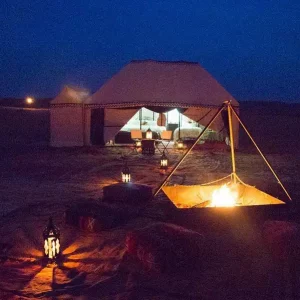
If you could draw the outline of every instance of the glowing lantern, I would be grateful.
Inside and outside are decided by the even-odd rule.
[[[27,102],[25,103],[30,105],[33,104],[34,100],[32,97],[27,97],[25,101]]]
[[[136,140],[136,147],[141,147],[142,145],[142,144],[141,140]]]
[[[122,171],[122,181],[123,183],[127,183],[130,182],[131,178],[131,176],[129,168],[127,164],[127,162],[126,162]]]
[[[150,128],[146,131],[146,139],[152,139],[152,132]]]
[[[47,258],[52,262],[57,258],[60,253],[60,233],[59,229],[55,226],[53,222],[52,217],[49,217],[49,222],[47,226],[43,232],[44,244],[44,253]]]
[[[212,199],[211,206],[214,207],[231,207],[236,205],[238,197],[238,193],[237,192],[232,190],[227,184],[224,184],[218,189],[214,191],[212,195]]]
[[[184,145],[182,140],[180,139],[178,140],[177,141],[177,148],[179,149],[183,149],[183,147]]]
[[[168,167],[168,159],[166,155],[165,156],[165,152],[164,151],[161,157],[160,162],[161,169],[167,169]]]

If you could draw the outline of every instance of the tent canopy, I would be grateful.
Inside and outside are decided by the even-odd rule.
[[[223,102],[230,99],[233,106],[238,107],[238,102],[205,70],[201,67],[199,63],[179,61],[177,62],[169,62],[149,60],[143,60],[141,61],[132,61],[123,68],[109,80],[95,93],[85,101],[86,107],[93,108],[105,108],[106,112],[105,117],[104,132],[105,140],[113,139],[114,135],[127,123],[129,119],[121,118],[117,118],[120,113],[116,110],[123,108],[135,108],[136,110],[142,107],[147,107],[156,112],[163,112],[168,111],[168,108],[183,108],[182,113],[193,120],[205,126],[223,103]],[[211,128],[217,131],[221,131],[224,127],[224,121],[220,116]],[[237,137],[238,131],[238,124],[234,117],[234,130]],[[235,139],[235,147],[238,147],[238,138]]]
[[[232,105],[238,106],[238,102],[205,70],[198,63],[186,62],[166,62],[150,60],[144,60],[140,61],[132,61],[122,69],[108,81],[84,103],[106,107],[111,106],[119,107],[123,106],[152,106],[175,107],[220,107],[225,100],[232,100]]]
[[[89,95],[89,91],[87,89],[77,88],[79,87],[64,86],[64,87],[60,93],[51,101],[51,105],[62,104],[83,104],[86,99],[87,99]]]

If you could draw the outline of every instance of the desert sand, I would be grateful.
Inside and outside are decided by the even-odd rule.
[[[159,173],[159,153],[152,156],[136,154],[129,147],[89,147],[66,149],[52,149],[47,146],[49,135],[48,110],[21,110],[1,109],[1,173],[0,232],[1,236],[0,251],[0,299],[205,299],[278,299],[280,290],[277,271],[262,236],[262,223],[246,219],[241,223],[233,223],[223,230],[216,230],[212,221],[209,225],[201,223],[201,219],[174,219],[174,208],[162,193],[141,209],[140,214],[122,226],[96,233],[82,231],[65,223],[64,212],[71,206],[78,202],[97,203],[102,201],[102,190],[104,186],[120,182],[122,165],[126,159],[131,170],[133,182],[151,186],[154,192],[165,176]],[[201,266],[195,266],[194,272],[153,275],[142,270],[138,264],[124,259],[126,255],[125,238],[129,230],[141,228],[156,221],[176,223],[204,234],[206,241],[206,249]],[[299,166],[298,116],[295,111],[260,114],[265,108],[251,115],[245,114],[246,123],[296,203],[299,196]],[[193,151],[172,178],[172,183],[183,184],[204,183],[224,176],[231,172],[230,156],[228,152]],[[284,195],[269,170],[242,134],[240,149],[237,154],[237,171],[242,180],[284,200]],[[43,247],[42,232],[51,214],[61,231],[63,261],[61,265],[49,266],[42,265]],[[169,157],[172,166],[180,159],[182,153],[176,150],[170,150]],[[286,289],[290,294],[291,287],[288,282]]]

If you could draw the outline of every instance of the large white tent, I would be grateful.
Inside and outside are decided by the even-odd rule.
[[[238,102],[205,70],[198,63],[184,62],[165,62],[148,60],[130,62],[109,80],[95,93],[88,98],[86,93],[80,97],[69,101],[64,99],[66,92],[62,91],[60,95],[51,102],[51,146],[81,146],[90,144],[91,126],[91,117],[96,109],[100,111],[95,117],[101,118],[98,123],[98,129],[102,130],[102,137],[104,143],[112,139],[115,135],[140,108],[145,107],[155,111],[166,111],[176,108],[181,109],[182,113],[193,120],[205,126],[225,100],[231,100],[232,105],[238,109]],[[212,129],[218,131],[224,129],[224,121],[221,117],[213,123]],[[238,122],[234,119],[234,126],[235,136],[238,137]],[[237,137],[234,144],[238,145]],[[63,132],[69,134],[59,134]]]

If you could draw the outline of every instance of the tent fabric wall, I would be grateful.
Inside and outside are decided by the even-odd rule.
[[[84,145],[88,146],[91,145],[90,137],[91,125],[91,109],[87,108],[85,108],[84,111]]]
[[[89,97],[89,92],[85,89],[69,86],[65,86],[59,94],[51,101],[50,112],[50,145],[54,147],[63,147],[82,146],[89,142],[85,140],[86,131],[89,127],[86,128],[86,121],[88,126],[89,116],[85,115],[84,102]]]
[[[140,108],[132,108],[130,109],[105,109],[104,126],[104,141],[107,142],[114,139],[114,137],[117,133],[134,115],[139,109]]]
[[[217,112],[219,108],[196,107],[195,107],[191,107],[187,109],[183,112],[185,116],[195,121],[204,126],[206,126]],[[223,120],[221,113],[211,125],[210,128],[218,132],[222,131],[227,132],[228,132]],[[233,131],[235,148],[238,148],[239,141],[238,138],[239,127],[239,123],[235,116],[232,114]],[[238,112],[238,109],[235,110]]]
[[[67,107],[51,107],[50,112],[51,136],[51,140],[50,145],[54,147],[61,147],[84,146],[84,131],[83,108],[80,106],[75,106],[71,107],[65,106]]]

